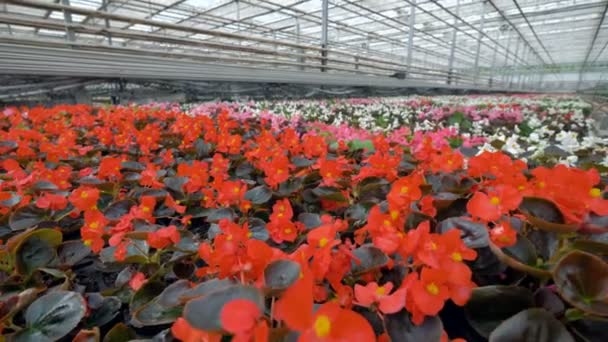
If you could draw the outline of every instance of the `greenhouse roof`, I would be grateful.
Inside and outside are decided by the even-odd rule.
[[[8,1],[0,11],[0,35],[53,41],[66,40],[84,44],[164,50],[174,53],[197,54],[240,63],[268,62],[266,55],[273,55],[277,67],[303,68],[325,66],[330,70],[353,69],[388,75],[399,69],[419,70],[419,78],[433,78],[433,72],[445,73],[478,74],[475,78],[486,78],[503,70],[524,75],[549,73],[554,81],[569,81],[563,73],[579,73],[583,70],[603,71],[608,63],[608,34],[605,19],[608,1],[601,0],[308,0],[48,0],[44,1]],[[323,61],[323,49],[329,54]],[[379,65],[391,65],[382,70]],[[78,10],[66,11],[67,6]]]

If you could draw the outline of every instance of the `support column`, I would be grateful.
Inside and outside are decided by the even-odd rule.
[[[72,16],[70,11],[68,10],[64,10],[64,21],[66,25],[66,34],[67,40],[72,41],[76,40],[75,39],[75,35],[72,29],[68,28],[69,27],[67,26],[72,24]],[[70,0],[61,0],[62,4],[66,6],[70,6]]]
[[[485,17],[486,5],[486,1],[481,2],[481,14],[479,30],[476,51],[474,67],[474,75],[475,73],[474,82],[475,86],[478,82],[479,74],[479,60],[480,54],[481,44],[483,37],[484,21]]]
[[[520,46],[522,42],[520,38],[517,39],[515,54],[514,55],[513,61],[510,68],[509,79],[509,86],[508,84],[509,89],[511,89],[513,85],[514,72],[517,65],[517,58],[518,60]]]
[[[501,82],[504,84],[502,85],[506,84],[507,78],[507,70],[509,61],[510,49],[511,40],[512,32],[510,27],[508,30],[508,35],[506,49],[505,59],[502,68],[501,78]]]
[[[323,50],[321,53],[322,58],[321,63],[322,64],[321,71],[326,72],[327,59],[328,37],[328,0],[322,0],[322,19],[321,42],[321,47]]]
[[[456,11],[456,17],[454,17],[453,24],[454,26],[452,36],[452,40],[449,59],[448,62],[448,76],[447,85],[452,84],[453,78],[453,66],[455,55],[455,49],[457,37],[457,30],[456,26],[457,22],[457,17],[459,16],[460,4],[460,0],[457,0]]]
[[[416,0],[412,0],[410,4],[410,10],[408,26],[409,29],[408,34],[408,43],[407,58],[406,62],[407,68],[406,77],[410,77],[409,73],[410,74],[412,66],[412,60],[414,45],[413,47],[414,29],[415,22],[416,4]]]
[[[494,71],[496,63],[497,52],[499,43],[500,36],[500,32],[501,31],[497,30],[496,37],[496,42],[495,47],[493,53],[490,69],[489,82],[489,88],[493,88],[494,75]]]
[[[518,88],[522,90],[522,83],[527,75],[527,71],[527,67],[526,66],[522,64],[519,69],[518,77],[517,80]],[[527,63],[528,54],[529,52],[529,48],[525,45],[524,44],[524,49],[522,53],[522,57],[523,63]],[[522,74],[525,70],[526,74]]]
[[[7,4],[3,2],[1,5],[2,5],[2,12],[7,13]],[[10,24],[6,24],[9,35],[12,35],[12,29]]]
[[[300,24],[299,17],[295,16],[295,27],[296,43],[299,44],[301,43],[301,28]],[[301,56],[297,58],[297,62],[301,64],[305,64],[305,57]],[[305,53],[303,49],[299,48],[297,51],[298,54],[302,55]],[[301,70],[305,70],[304,66],[299,66],[300,71]]]
[[[102,0],[102,7],[104,11],[104,12],[108,12],[107,7],[109,5],[109,1],[111,0]],[[111,33],[108,32],[106,35],[108,42],[109,45],[112,46],[112,37]],[[110,25],[110,20],[106,18],[104,19],[105,25],[105,26],[108,30],[111,26]]]

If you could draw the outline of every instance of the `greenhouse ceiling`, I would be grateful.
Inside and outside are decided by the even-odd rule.
[[[297,74],[326,72],[327,75],[382,76],[394,76],[390,81],[405,80],[454,85],[475,85],[480,87],[573,89],[593,86],[603,80],[608,62],[608,33],[605,20],[608,1],[604,0],[237,0],[55,0],[0,1],[0,37],[4,52],[2,69],[27,70],[31,67],[21,57],[38,55],[42,61],[52,52],[57,60],[68,57],[58,51],[67,47],[72,51],[106,53],[113,58],[141,55],[141,75],[147,73],[146,67],[159,67],[160,58],[170,58],[176,75],[188,75],[191,65],[184,64],[186,60],[289,72],[283,76],[287,80]],[[83,60],[72,68],[83,76],[92,67]],[[48,74],[64,72],[60,64],[49,64]],[[72,54],[74,58],[94,58],[90,55]],[[234,71],[246,80],[249,75]]]

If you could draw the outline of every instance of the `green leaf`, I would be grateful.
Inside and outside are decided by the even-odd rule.
[[[306,229],[312,229],[321,226],[322,223],[319,214],[313,213],[300,213],[297,220],[305,225]]]
[[[543,198],[533,197],[524,197],[519,207],[519,208],[526,216],[531,223],[538,228],[547,231],[564,233],[576,231],[579,227],[577,225],[565,224],[564,216],[557,206],[552,202]]]
[[[538,256],[537,255],[536,250],[533,244],[525,237],[518,234],[516,242],[513,246],[502,248],[505,254],[517,260],[518,261],[531,266],[536,266]]]
[[[0,206],[6,207],[7,208],[11,208],[15,206],[21,202],[22,197],[14,193],[10,192],[8,193],[11,193],[11,198],[8,199],[3,201],[0,201]]]
[[[180,296],[191,290],[189,281],[184,279],[180,279],[166,287],[158,297],[158,304],[165,307],[172,307],[177,306],[181,304],[180,300]]]
[[[91,254],[91,250],[88,246],[84,245],[81,240],[73,240],[65,242],[59,246],[58,251],[59,262],[63,265],[72,266],[76,264],[82,260],[86,257]]]
[[[149,302],[157,296],[161,294],[165,288],[164,284],[157,281],[148,281],[142,285],[142,287],[137,290],[133,296],[129,305],[132,312],[136,310],[145,304]]]
[[[489,235],[485,224],[476,223],[468,219],[461,217],[451,217],[440,222],[437,227],[438,232],[442,234],[453,229],[459,229],[461,232],[461,236],[464,243],[470,248],[478,248],[487,247],[489,242]]]
[[[321,186],[312,190],[313,194],[320,198],[333,201],[342,202],[347,202],[347,200],[344,196],[340,191],[340,190],[334,187],[322,186]]]
[[[375,152],[375,147],[372,141],[370,140],[363,140],[355,139],[353,140],[348,142],[348,146],[350,151],[362,150],[366,150],[371,153]]]
[[[87,295],[87,301],[90,311],[90,313],[86,320],[85,326],[89,328],[102,326],[108,323],[117,316],[122,305],[121,301],[118,297],[112,296],[105,297],[98,293],[92,293]]]
[[[37,225],[41,222],[45,220],[45,216],[46,212],[38,208],[35,205],[31,204],[24,207],[19,208],[12,213],[9,218],[9,225],[12,230],[15,231],[31,228]]]
[[[86,311],[86,305],[84,300],[81,295],[75,292],[67,291],[56,291],[47,294],[39,298],[30,305],[27,309],[24,316],[26,323],[26,328],[15,336],[15,341],[24,341],[41,338],[51,340],[57,340],[63,337],[73,330],[79,323],[84,316]]]
[[[131,207],[135,205],[134,201],[127,199],[121,200],[115,202],[111,204],[104,210],[104,214],[107,219],[112,220],[119,220],[123,216],[129,213]]]
[[[103,342],[129,342],[137,337],[133,330],[123,323],[117,323],[106,335],[103,340]]]
[[[588,313],[604,316],[608,316],[608,263],[593,254],[579,251],[574,251],[569,253],[560,260],[553,271],[553,279],[562,297],[569,303],[575,307]]]
[[[141,327],[146,326],[154,326],[158,325],[169,324],[173,322],[182,315],[183,308],[181,306],[173,307],[165,307],[159,304],[157,299],[155,299],[142,306],[133,313],[132,325]]]
[[[163,179],[163,183],[165,184],[166,188],[176,193],[182,193],[183,191],[183,186],[190,180],[186,177],[167,177]]]
[[[276,291],[285,290],[298,280],[300,276],[301,269],[299,264],[290,260],[280,259],[269,264],[264,271],[265,286],[270,289]]]
[[[146,241],[133,239],[127,246],[127,251],[125,259],[120,263],[127,263],[144,264],[148,262],[148,258],[149,246]],[[115,259],[114,254],[116,248],[115,246],[110,246],[102,249],[99,255],[99,259],[104,263],[108,263],[119,262]]]
[[[49,181],[42,180],[38,180],[40,181],[36,181],[32,186],[31,189],[35,191],[47,191],[58,190],[58,187],[53,183]]]
[[[522,287],[501,285],[495,285],[491,286],[486,286],[473,289],[471,297],[464,308],[466,317],[473,328],[481,335],[487,338],[494,329],[511,316],[523,310],[533,307],[535,303],[533,295],[528,289]]]
[[[52,229],[37,229],[24,234],[20,239],[16,246],[14,253],[15,264],[17,272],[21,274],[28,275],[32,274],[37,269],[46,266],[54,260],[57,256],[56,248],[61,244],[63,236],[60,232]]]
[[[271,189],[264,185],[260,185],[249,190],[245,194],[245,199],[251,201],[251,203],[259,205],[268,202],[272,197],[272,193]]]
[[[398,313],[387,315],[385,317],[386,331],[393,342],[394,341],[439,341],[443,331],[443,325],[438,316],[431,317],[427,316],[421,325],[416,325],[411,322],[409,315],[404,309]]]
[[[538,308],[532,308],[520,312],[500,324],[490,335],[489,342],[511,342],[515,341],[532,342],[574,342],[574,339],[562,323],[545,310]]]
[[[131,171],[140,172],[145,170],[146,168],[144,164],[138,162],[132,161],[125,161],[121,162],[121,170]]]
[[[236,299],[242,299],[249,300],[256,304],[261,311],[265,312],[264,297],[260,291],[256,287],[238,285],[234,285],[213,292],[208,295],[189,301],[184,308],[183,315],[190,325],[195,328],[211,332],[218,332],[222,331],[222,325],[220,319],[220,314],[225,304]]]
[[[354,250],[353,253],[356,259],[352,261],[351,272],[354,274],[359,274],[368,272],[368,271],[382,267],[387,264],[389,260],[388,256],[379,249],[373,246],[369,245],[364,245]]]

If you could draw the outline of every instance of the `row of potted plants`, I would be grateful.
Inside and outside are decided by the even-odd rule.
[[[314,123],[285,121],[237,112],[230,106],[210,106],[205,113],[185,113],[174,107],[138,106],[96,108],[66,105],[49,108],[9,108],[0,119],[0,330],[7,339],[17,341],[131,341],[135,340],[232,341],[486,341],[517,341],[534,336],[537,341],[602,341],[608,315],[608,233],[606,185],[596,168],[585,170],[565,165],[535,166],[501,152],[483,152],[469,156],[452,147],[440,132],[401,132],[408,145],[371,131],[364,139],[344,139],[318,131]]]

